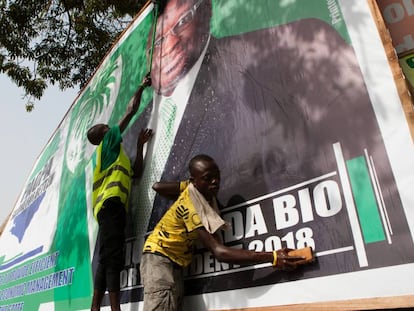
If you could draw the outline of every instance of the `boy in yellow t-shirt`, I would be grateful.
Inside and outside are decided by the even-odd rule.
[[[159,222],[144,244],[140,268],[141,280],[144,287],[144,311],[157,310],[182,310],[184,290],[183,285],[183,269],[191,262],[195,240],[200,239],[204,246],[221,262],[244,264],[272,263],[274,267],[284,270],[294,270],[304,257],[287,255],[290,250],[286,248],[271,252],[258,252],[247,250],[230,248],[224,245],[217,233],[222,226],[210,225],[205,214],[212,214],[214,218],[219,218],[212,209],[215,205],[220,182],[220,172],[218,166],[212,158],[206,155],[197,155],[189,162],[190,182],[159,182],[154,184],[153,189],[163,196],[177,199]],[[200,194],[201,200],[195,200],[192,194],[193,188],[196,195]],[[206,205],[208,210],[203,210],[199,205]],[[207,204],[202,204],[204,199]],[[199,216],[203,213],[203,219]]]
[[[203,227],[199,216],[195,208],[190,199],[188,186],[184,190],[179,197],[169,209],[157,225],[153,232],[146,241],[144,248],[144,252],[155,253],[162,255],[170,259],[177,264],[184,267],[188,265],[191,261],[193,252],[193,242],[199,237],[195,229]]]

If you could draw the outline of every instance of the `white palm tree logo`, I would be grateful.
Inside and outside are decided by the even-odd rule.
[[[106,65],[104,64],[101,70],[99,70],[81,96],[77,104],[78,108],[77,113],[73,113],[72,118],[74,118],[69,134],[66,150],[66,166],[73,174],[77,167],[85,159],[85,148],[87,143],[86,136],[86,132],[93,124],[100,123],[107,123],[111,114],[112,110],[117,98],[122,74],[122,57],[120,56],[114,61],[109,60]]]

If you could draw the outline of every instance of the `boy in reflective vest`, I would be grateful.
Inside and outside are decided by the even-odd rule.
[[[122,147],[122,134],[139,107],[143,91],[146,87],[151,85],[151,80],[147,75],[137,90],[124,115],[118,124],[110,128],[107,124],[96,124],[88,130],[87,137],[90,143],[98,146],[96,152],[96,165],[94,170],[92,195],[93,201],[93,213],[99,224],[99,260],[94,282],[94,292],[92,301],[91,310],[99,310],[106,289],[108,289],[111,306],[111,310],[120,311],[120,272],[123,267],[124,258],[123,247],[125,240],[125,234],[126,212],[131,183],[131,177],[138,177],[142,176],[143,158],[143,145],[148,142],[152,135],[152,129],[142,129],[138,137],[136,159],[132,167],[129,159]]]

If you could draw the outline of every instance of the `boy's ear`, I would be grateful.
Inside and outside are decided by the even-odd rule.
[[[194,177],[190,176],[189,181],[192,182],[194,181]]]

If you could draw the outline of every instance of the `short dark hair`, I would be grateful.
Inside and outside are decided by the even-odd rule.
[[[96,135],[96,129],[99,125],[100,124],[96,124],[94,125],[90,128],[89,129],[87,132],[87,137],[89,141],[93,140],[93,136]]]
[[[214,159],[208,155],[204,154],[200,154],[195,156],[190,160],[189,165],[189,170],[190,174],[192,174],[195,164],[196,163],[200,161],[213,162],[214,162]]]
[[[104,135],[103,131],[102,133],[102,128],[108,126],[107,124],[99,123],[101,124],[96,124],[91,127],[87,132],[87,137],[90,143],[95,144],[93,145],[98,145],[101,141]]]
[[[154,4],[158,4],[158,16],[163,14],[165,8],[169,0],[152,0]],[[181,5],[190,1],[193,5],[194,4],[198,1],[196,0],[177,0],[177,2],[180,6]],[[208,0],[204,0],[206,1]]]
[[[163,13],[165,8],[168,1],[169,0],[153,0],[154,5],[157,5],[158,3],[158,15],[164,14]]]

